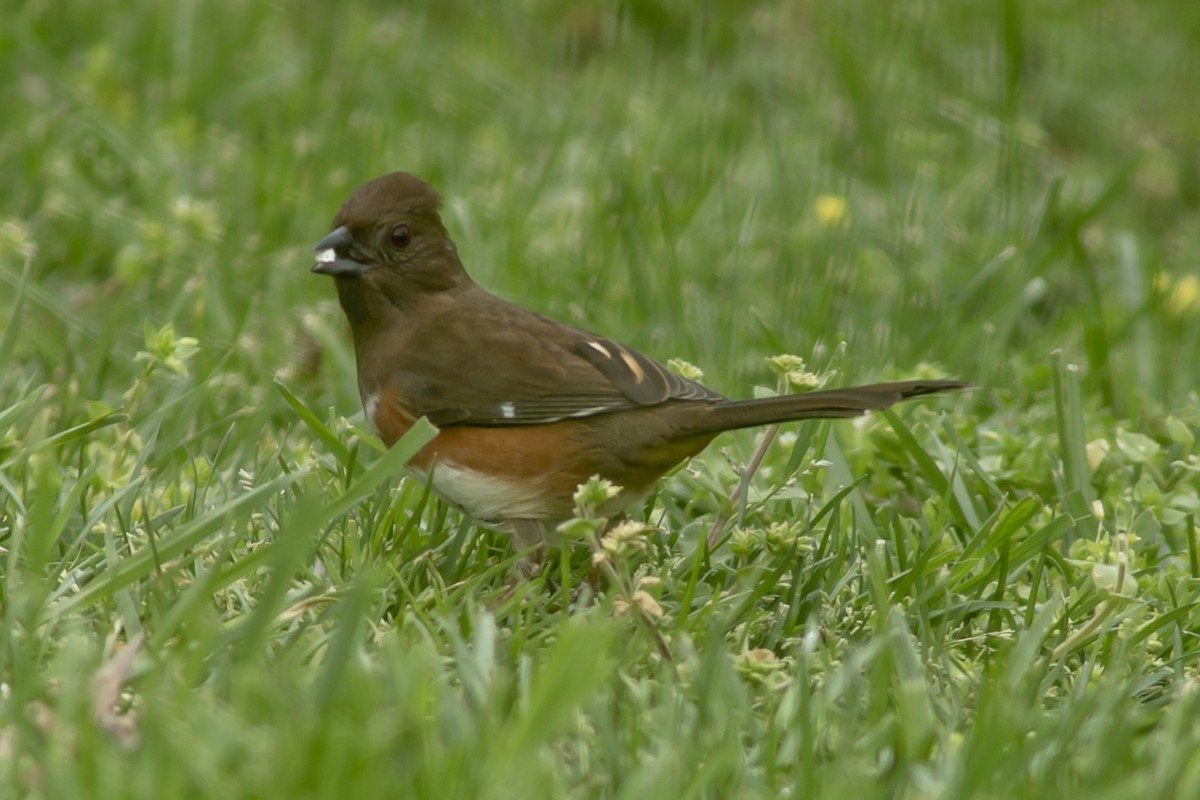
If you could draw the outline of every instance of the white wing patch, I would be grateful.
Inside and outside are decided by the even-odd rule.
[[[622,350],[620,354],[622,359],[634,377],[634,383],[642,383],[645,379],[645,374],[642,368],[635,358],[628,352],[628,351]]]
[[[576,412],[566,415],[562,418],[579,417],[586,417],[609,410],[610,410],[608,406],[594,406],[596,407],[586,408]]]
[[[611,359],[612,355],[606,347],[599,343],[594,341],[590,341],[585,343],[594,349],[606,358]]]
[[[500,404],[499,409],[502,415],[506,419],[513,419],[516,415],[516,409],[514,403],[510,402]]]

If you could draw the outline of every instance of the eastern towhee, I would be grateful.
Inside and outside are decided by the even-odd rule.
[[[603,512],[610,515],[643,501],[664,472],[700,451],[721,431],[801,419],[853,417],[912,397],[966,387],[959,381],[902,381],[751,400],[730,400],[700,384],[669,372],[663,365],[616,342],[501,300],[469,278],[439,215],[440,197],[425,181],[399,171],[370,181],[354,192],[335,215],[331,232],[316,245],[315,272],[332,276],[353,334],[360,393],[366,416],[385,444],[391,446],[425,415],[440,431],[408,465],[428,479],[433,490],[486,526],[510,535],[520,550],[555,541],[557,525],[572,515],[575,488],[597,474],[623,489]]]

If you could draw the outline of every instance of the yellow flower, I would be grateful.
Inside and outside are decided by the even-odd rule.
[[[817,218],[822,227],[832,227],[844,221],[847,208],[846,200],[841,196],[825,194],[817,197],[814,206]]]
[[[682,359],[674,358],[670,358],[667,364],[668,368],[672,373],[691,380],[702,380],[704,376],[703,371],[698,367]]]
[[[796,389],[806,391],[820,388],[828,379],[829,375],[819,375],[808,370],[805,361],[802,357],[790,354],[783,354],[766,358],[767,363],[775,373],[786,377],[787,385],[790,389]]]
[[[1200,278],[1190,274],[1182,277],[1172,285],[1166,299],[1166,309],[1175,316],[1182,316],[1188,313],[1200,310]]]

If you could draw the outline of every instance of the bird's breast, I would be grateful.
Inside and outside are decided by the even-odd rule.
[[[386,446],[390,447],[405,435],[415,422],[415,418],[404,409],[403,394],[394,383],[361,392],[365,418]]]

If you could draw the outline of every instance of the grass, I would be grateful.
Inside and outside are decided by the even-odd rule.
[[[1200,559],[1197,555],[1200,307],[1193,257],[1200,247],[1194,4],[997,3],[549,2],[482,8],[458,2],[316,8],[240,3],[132,3],[28,3],[9,11],[0,40],[0,95],[8,117],[0,151],[0,769],[4,796],[203,797],[1194,797],[1200,794]],[[730,500],[757,445],[754,433],[731,435],[663,482],[645,512],[656,533],[611,547],[610,564],[636,598],[607,580],[592,588],[587,547],[566,549],[541,577],[510,590],[516,553],[398,476],[409,440],[385,455],[361,426],[348,334],[327,281],[308,275],[312,246],[354,186],[392,168],[422,173],[446,196],[446,220],[474,277],[506,297],[706,371],[706,382],[734,397],[777,382],[763,357],[795,352],[842,383],[924,374],[963,377],[981,385],[967,396],[923,401],[860,421],[786,426],[736,504]],[[718,514],[732,520],[715,548],[703,543]]]

